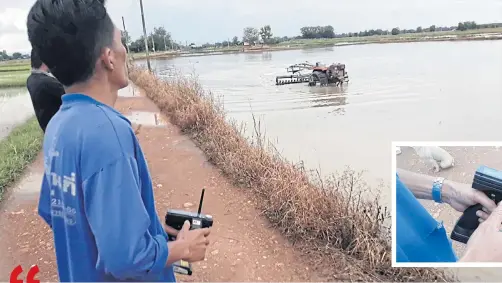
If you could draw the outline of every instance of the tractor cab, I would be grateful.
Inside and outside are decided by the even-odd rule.
[[[323,66],[317,66],[312,69],[314,71],[326,72],[328,69],[327,67]]]

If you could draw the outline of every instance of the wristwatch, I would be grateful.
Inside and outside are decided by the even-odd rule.
[[[432,186],[432,196],[433,200],[437,203],[442,203],[442,189],[445,178],[441,177],[439,177],[435,179]]]

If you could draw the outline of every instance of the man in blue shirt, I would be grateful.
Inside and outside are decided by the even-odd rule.
[[[181,259],[191,262],[203,260],[208,243],[209,229],[190,230],[188,221],[178,234],[176,241],[169,241],[155,210],[152,184],[148,168],[140,146],[127,119],[112,108],[118,96],[118,90],[127,86],[126,51],[121,42],[121,33],[113,24],[104,6],[104,1],[88,0],[71,1],[37,0],[30,10],[27,21],[29,40],[41,59],[64,86],[67,94],[62,97],[62,106],[50,121],[46,130],[43,147],[45,172],[39,202],[39,214],[53,230],[59,277],[60,281],[175,281],[172,264]]]
[[[396,262],[456,262],[457,258],[445,229],[442,224],[435,220],[421,204],[417,199],[435,200],[440,203],[445,202],[457,211],[462,212],[467,208],[475,204],[481,204],[485,211],[480,210],[476,213],[482,222],[473,234],[468,242],[466,251],[460,261],[502,261],[502,248],[498,248],[502,240],[501,226],[502,220],[502,201],[498,206],[482,192],[472,189],[470,185],[455,182],[422,174],[415,173],[397,168],[396,181]]]

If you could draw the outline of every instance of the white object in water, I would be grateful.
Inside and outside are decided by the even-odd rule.
[[[398,155],[402,153],[401,150],[401,149],[398,145],[396,148],[396,155]]]

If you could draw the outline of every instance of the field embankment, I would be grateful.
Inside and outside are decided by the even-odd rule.
[[[36,119],[37,118],[31,118],[26,122],[14,128],[8,136],[0,141],[0,202],[3,198],[3,194],[9,185],[17,181],[22,175],[25,169],[36,157],[41,149],[43,138],[43,133],[40,128]]]
[[[144,89],[147,96],[155,102],[163,113],[185,133],[191,137],[205,153],[209,161],[216,165],[230,180],[240,187],[253,191],[258,199],[264,214],[287,238],[308,256],[316,260],[333,263],[330,272],[335,278],[343,273],[343,279],[349,275],[353,280],[374,281],[450,281],[454,280],[437,269],[391,268],[391,249],[388,230],[383,223],[389,218],[389,211],[379,205],[376,199],[372,200],[362,199],[362,193],[369,189],[361,179],[361,175],[349,169],[328,179],[321,179],[304,168],[290,163],[280,156],[270,143],[266,142],[259,129],[259,123],[255,123],[255,137],[252,141],[244,138],[238,125],[227,120],[220,104],[193,79],[179,78],[166,82],[141,69],[130,68],[130,76],[133,82]]]
[[[412,33],[393,35],[378,35],[359,37],[360,36],[325,39],[304,39],[292,40],[280,43],[278,46],[285,46],[283,45],[294,46],[315,47],[322,46],[345,45],[367,44],[390,43],[403,43],[412,42],[435,41],[449,41],[472,40],[502,39],[502,28],[489,28],[483,29],[461,31],[450,31],[432,32]]]
[[[14,61],[4,62],[0,63],[0,88],[19,87],[26,86],[26,81],[30,73],[31,68],[27,60],[16,60]]]
[[[249,46],[232,46],[216,48],[215,47],[185,51],[166,51],[154,52],[149,54],[150,58],[166,58],[182,56],[195,56],[214,55],[245,52],[257,52],[276,51],[300,49],[339,46],[373,44],[398,43],[426,42],[433,41],[462,41],[485,40],[502,40],[502,28],[486,28],[480,29],[461,31],[444,31],[432,32],[412,33],[393,35],[357,36],[351,37],[343,37],[324,39],[297,39],[285,41],[278,44]],[[138,60],[146,58],[146,53],[131,53],[131,59]]]

